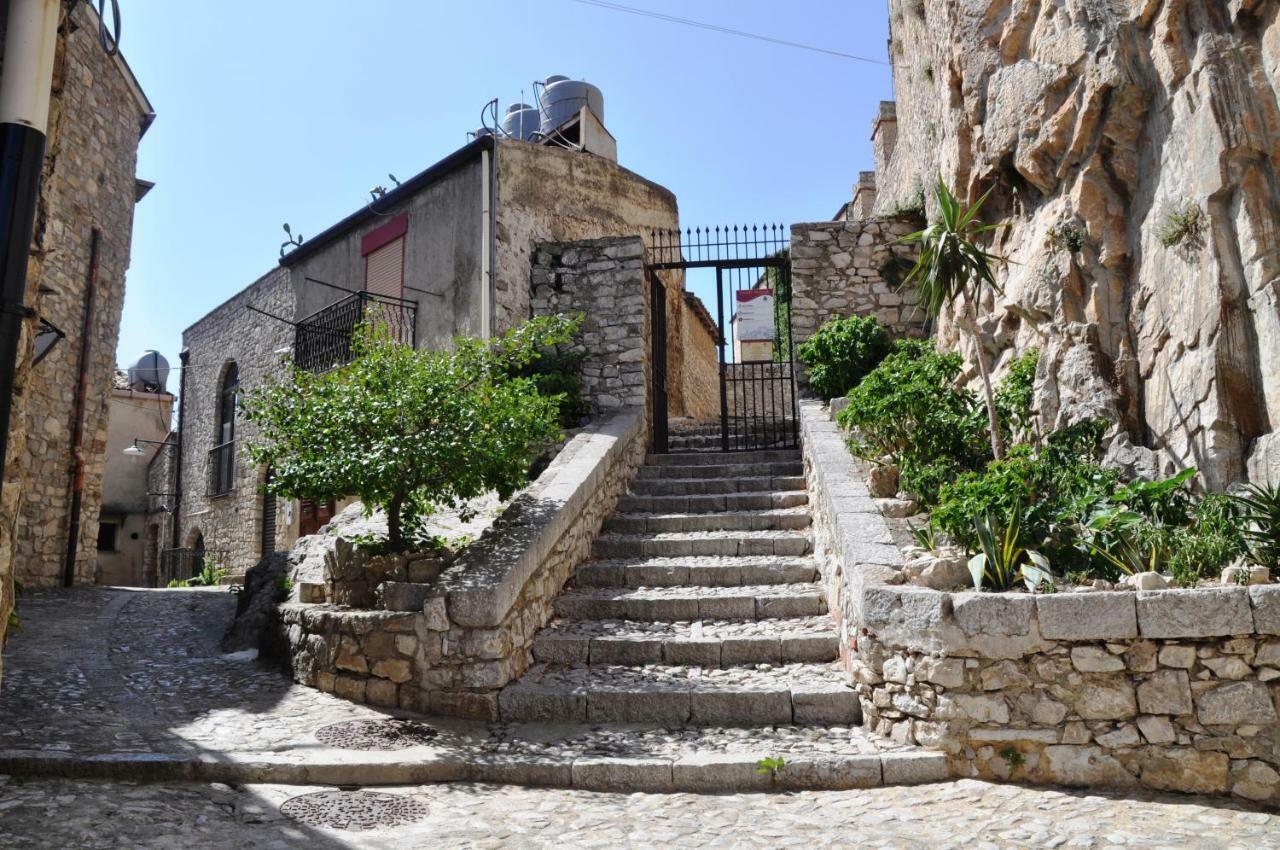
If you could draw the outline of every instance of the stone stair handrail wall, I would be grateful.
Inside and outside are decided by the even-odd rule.
[[[1193,793],[1229,794],[1276,805],[1280,798],[1280,585],[1126,592],[1104,591],[1041,594],[946,592],[901,583],[902,560],[838,428],[819,402],[801,403],[805,466],[813,504],[816,546],[832,611],[839,612],[843,659],[857,682],[866,725],[884,737],[946,752],[953,775],[1074,785],[1135,786]]]
[[[648,436],[647,417],[642,409],[627,408],[577,433],[527,491],[516,498],[485,537],[467,549],[432,583],[381,587],[381,597],[409,610],[361,610],[330,604],[289,603],[281,606],[281,622],[294,676],[300,682],[351,700],[392,708],[496,720],[498,691],[531,665],[533,636],[552,618],[552,602],[578,564],[588,557],[591,544],[645,457]]]

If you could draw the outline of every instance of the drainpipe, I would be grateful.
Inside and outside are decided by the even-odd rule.
[[[173,493],[174,503],[171,524],[171,548],[180,548],[181,541],[180,512],[183,491],[182,484],[184,433],[184,413],[190,353],[189,348],[185,348],[179,354],[181,371],[179,389],[177,427],[177,434],[175,445],[176,459],[174,465]]]
[[[0,80],[0,488],[3,484],[21,321],[35,316],[32,310],[23,303],[45,146],[59,13],[59,0],[10,0],[6,25],[4,70]]]
[[[492,304],[493,284],[492,280],[491,201],[492,190],[490,150],[481,150],[482,211],[480,252],[481,256],[481,293],[480,306],[481,320],[480,335],[482,339],[489,339],[492,334]],[[496,144],[494,150],[496,154]]]
[[[85,458],[83,445],[85,409],[88,397],[93,327],[95,318],[101,231],[95,227],[91,233],[90,258],[81,333],[81,347],[78,365],[78,379],[72,417],[73,422],[71,493],[67,542],[63,573],[63,587],[70,587],[74,585],[75,567],[80,531],[80,518],[85,475]]]

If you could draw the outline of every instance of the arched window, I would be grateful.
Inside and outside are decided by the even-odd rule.
[[[215,445],[210,454],[210,495],[220,495],[230,492],[234,484],[235,439],[236,411],[239,389],[238,368],[234,362],[227,366],[220,386],[218,402],[217,427],[215,438]]]
[[[234,442],[235,434],[236,403],[239,391],[238,369],[235,363],[231,363],[226,369],[220,390],[218,422],[218,445]]]

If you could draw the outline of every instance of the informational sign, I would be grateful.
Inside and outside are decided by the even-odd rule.
[[[775,336],[774,323],[774,295],[772,289],[754,289],[735,292],[736,306],[734,321],[735,338],[737,342],[772,342]]]

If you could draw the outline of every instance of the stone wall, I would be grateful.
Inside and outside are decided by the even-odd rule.
[[[601,156],[510,140],[496,141],[497,195],[494,271],[495,331],[503,332],[529,316],[531,292],[527,283],[537,244],[645,235],[652,229],[678,229],[677,203],[673,193]]]
[[[248,309],[249,305],[278,316],[293,317],[295,292],[289,270],[280,266],[184,330],[183,342],[189,353],[183,409],[181,544],[189,548],[198,534],[202,536],[207,553],[232,575],[241,575],[260,559],[264,494],[260,490],[266,472],[252,464],[243,445],[256,434],[252,425],[238,415],[236,423],[235,474],[231,492],[212,496],[210,452],[218,442],[218,407],[223,379],[231,363],[238,367],[241,393],[260,385],[267,378],[285,375],[285,357],[277,351],[293,346],[294,327]],[[277,547],[285,541],[289,525],[284,511],[277,511]]]
[[[720,413],[718,344],[718,327],[705,306],[695,294],[684,292],[680,314],[681,328],[683,403],[681,414],[695,420],[706,420],[717,418]]]
[[[866,725],[886,737],[947,752],[953,775],[1107,787],[1135,786],[1198,793],[1228,793],[1258,801],[1280,803],[1280,585],[1161,591],[1038,594],[948,593],[903,584],[901,556],[835,426],[816,402],[801,403],[805,462],[814,513],[815,546],[832,610],[839,613],[843,659],[857,683]]]
[[[354,701],[418,711],[497,720],[499,689],[530,667],[533,636],[552,618],[552,602],[579,563],[589,556],[591,544],[645,457],[649,432],[644,408],[621,410],[574,437],[532,486],[512,502],[490,531],[431,582],[384,584],[379,591],[384,604],[407,610],[363,610],[337,605],[294,602],[281,606],[282,641],[286,646],[293,674],[300,682]],[[336,538],[318,537],[301,539],[293,557],[331,559]]]
[[[648,397],[646,382],[650,357],[649,286],[644,273],[644,246],[639,236],[563,243],[539,243],[532,258],[529,308],[533,315],[567,314],[583,316],[581,335],[574,347],[587,353],[582,365],[583,395],[594,413],[609,413],[624,407],[643,408]]]
[[[1280,480],[1280,233],[1274,224],[1280,205],[1275,151],[1280,147],[1280,6],[1248,0],[1171,0],[1161,3],[1101,3],[1089,0],[1036,4],[950,0],[891,0],[889,5],[897,119],[883,131],[897,139],[877,161],[878,213],[909,205],[938,174],[967,201],[993,188],[984,217],[1008,222],[993,249],[1010,260],[999,273],[1003,294],[979,305],[997,375],[1015,353],[1035,345],[1042,350],[1035,397],[1046,430],[1097,415],[1114,421],[1163,465],[1197,466],[1213,489],[1242,478]],[[945,315],[940,323],[940,344],[959,347],[973,365],[973,346]],[[1195,226],[1168,233],[1176,214],[1190,210]]]
[[[828,319],[855,315],[876,317],[897,336],[920,336],[924,334],[926,316],[918,307],[916,292],[899,290],[898,282],[910,267],[911,253],[908,247],[894,244],[899,238],[918,229],[918,222],[907,220],[872,219],[868,220],[793,224],[791,234],[792,282],[793,294],[791,311],[792,337],[796,345],[806,340]]]
[[[6,481],[0,519],[0,623],[12,598],[8,585],[11,546],[14,578],[28,588],[60,584],[67,547],[73,464],[71,447],[75,390],[82,347],[89,346],[89,389],[84,412],[83,452],[86,462],[74,579],[78,582],[93,582],[106,440],[108,395],[114,382],[116,349],[137,190],[135,167],[139,140],[152,111],[123,60],[107,56],[97,41],[97,17],[85,4],[72,4],[59,27],[46,153],[25,303],[68,334],[36,368],[29,368],[30,342],[35,321],[25,322],[11,424]],[[82,332],[87,295],[92,229],[101,230],[93,327],[87,339]]]

